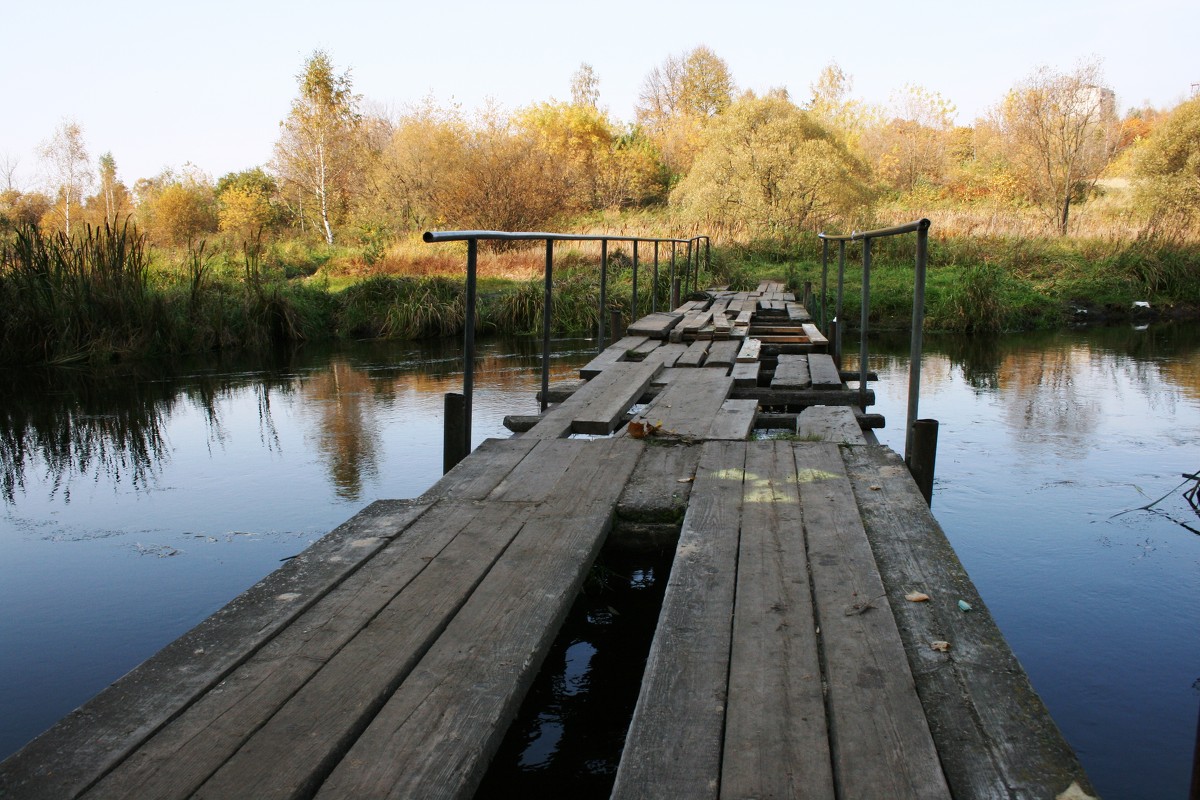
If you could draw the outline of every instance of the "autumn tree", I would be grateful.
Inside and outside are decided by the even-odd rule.
[[[358,106],[360,98],[353,94],[349,71],[336,75],[330,55],[318,49],[309,58],[297,78],[300,90],[287,119],[281,123],[281,135],[275,147],[274,169],[285,186],[296,190],[298,212],[302,214],[303,198],[309,197],[309,211],[315,214],[325,241],[331,245],[334,240],[333,222],[347,207],[355,172],[355,136],[360,120]]]
[[[570,86],[572,105],[597,109],[599,105],[599,79],[591,65],[584,61],[572,76]]]
[[[1009,160],[1029,199],[1044,209],[1060,235],[1067,235],[1072,202],[1085,198],[1116,153],[1120,132],[1115,111],[1115,95],[1103,85],[1098,64],[1081,65],[1073,73],[1061,74],[1043,67],[1016,86],[993,114],[1003,136]]]
[[[758,234],[789,236],[807,227],[820,227],[835,219],[848,218],[865,207],[870,200],[865,166],[851,155],[837,138],[810,115],[779,94],[759,98],[749,94],[732,105],[709,128],[690,172],[680,183],[670,198],[693,218],[727,220],[743,224]]]
[[[1193,99],[1179,105],[1146,139],[1135,158],[1135,173],[1137,180],[1137,198],[1150,217],[1152,231],[1159,234],[1171,236],[1196,231],[1200,221],[1200,99]]]
[[[256,167],[239,172],[228,173],[217,181],[215,189],[219,230],[243,241],[249,241],[266,229],[273,227],[280,222],[281,214],[274,201],[277,191],[277,182],[260,168]]]
[[[73,121],[64,120],[56,130],[51,139],[44,143],[40,149],[41,158],[46,162],[53,188],[58,196],[53,212],[62,219],[65,233],[69,236],[71,232],[72,210],[79,207],[87,190],[94,181],[81,127]]]
[[[886,113],[887,121],[863,132],[863,147],[873,163],[878,177],[898,191],[911,192],[920,185],[941,185],[945,176],[949,151],[952,141],[954,106],[939,94],[917,86],[909,85],[894,96]]]
[[[686,172],[694,155],[701,133],[710,121],[730,106],[733,101],[734,83],[727,63],[707,47],[703,45],[681,55],[668,57],[662,64],[652,69],[643,82],[636,109],[637,121],[659,148],[668,167],[675,175]]]
[[[99,226],[106,225],[115,226],[120,219],[129,216],[133,211],[131,194],[123,182],[118,179],[116,161],[110,152],[105,152],[98,161],[98,171],[99,181],[96,193],[84,201],[85,218],[92,224]]]
[[[854,79],[834,61],[823,68],[816,81],[810,87],[812,93],[805,110],[823,127],[841,138],[852,152],[859,152],[862,134],[876,120],[877,112],[862,102],[851,97]]]
[[[169,169],[154,178],[140,179],[135,186],[137,201],[137,219],[152,241],[163,245],[184,246],[218,229],[217,205],[214,188],[208,177],[193,167],[186,167],[179,175]]]

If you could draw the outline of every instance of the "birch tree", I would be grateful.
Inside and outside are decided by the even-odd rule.
[[[84,194],[93,183],[94,177],[90,167],[90,160],[85,146],[81,127],[73,121],[64,120],[49,141],[45,142],[40,149],[40,155],[47,164],[52,185],[57,192],[60,205],[56,204],[55,209],[63,220],[65,233],[69,236],[71,232],[72,206],[79,206]]]
[[[281,123],[281,136],[275,147],[274,168],[283,183],[296,189],[297,196],[309,196],[312,200],[311,206],[326,242],[331,245],[334,240],[333,221],[338,212],[345,206],[355,166],[354,136],[361,117],[358,111],[359,97],[353,94],[349,72],[338,75],[328,54],[318,49],[309,58],[297,78],[300,90],[287,119]]]

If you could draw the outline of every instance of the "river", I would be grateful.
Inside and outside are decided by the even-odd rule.
[[[462,387],[457,342],[366,344],[335,350],[311,349],[253,363],[205,362],[140,373],[9,372],[0,395],[0,751],[2,758],[375,498],[415,497],[441,475],[441,395]],[[984,339],[927,337],[920,415],[941,420],[934,511],[1050,711],[1106,798],[1185,797],[1200,698],[1200,520],[1182,497],[1181,473],[1200,470],[1200,326],[1165,323],[1142,329],[1119,327]],[[481,343],[473,437],[503,436],[503,414],[536,412],[537,360],[534,342],[493,340]],[[874,341],[870,366],[880,373],[877,409],[888,417],[880,439],[902,451],[907,371],[906,342]],[[559,340],[554,370],[563,375],[588,358],[593,341]],[[1131,510],[1167,495],[1150,511]]]

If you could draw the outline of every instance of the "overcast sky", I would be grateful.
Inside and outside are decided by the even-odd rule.
[[[853,96],[878,104],[909,82],[940,93],[958,106],[958,123],[968,125],[1040,65],[1068,72],[1083,59],[1097,57],[1122,110],[1146,103],[1167,108],[1186,98],[1200,76],[1195,44],[1200,21],[1199,0],[1010,0],[1006,3],[957,0],[917,3],[726,0],[566,2],[511,0],[426,2],[210,0],[200,5],[159,0],[22,2],[4,0],[0,80],[0,162],[18,160],[18,188],[37,189],[44,173],[36,150],[65,118],[81,124],[92,161],[111,150],[125,183],[191,162],[214,177],[268,162],[281,119],[287,114],[303,61],[317,47],[328,51],[339,71],[350,68],[354,89],[373,105],[399,110],[428,96],[473,110],[490,98],[509,109],[552,98],[569,99],[569,78],[582,62],[590,62],[600,79],[601,104],[618,120],[629,121],[645,74],[667,57],[705,43],[728,62],[738,87],[762,91],[783,85],[802,103],[823,66],[835,61],[853,78]]]

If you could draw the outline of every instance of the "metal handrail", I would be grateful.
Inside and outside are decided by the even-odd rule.
[[[479,241],[544,241],[546,248],[544,275],[544,298],[541,379],[541,409],[547,409],[549,389],[550,335],[552,326],[553,248],[556,241],[601,242],[601,251],[598,338],[598,352],[605,348],[605,315],[607,295],[608,242],[633,242],[633,285],[631,302],[635,319],[638,312],[638,243],[654,243],[653,284],[651,295],[651,310],[657,311],[659,244],[671,243],[671,286],[676,278],[676,249],[678,245],[687,245],[687,257],[683,278],[684,286],[699,284],[699,240],[705,243],[706,268],[711,268],[709,237],[702,235],[689,238],[643,237],[633,236],[470,230],[466,231],[426,231],[421,238],[427,243],[467,241],[466,305],[464,330],[463,431],[462,455],[470,453],[474,377],[477,258]],[[693,275],[693,250],[696,256]]]
[[[873,239],[910,233],[917,233],[910,353],[909,388],[904,459],[910,463],[919,399],[925,289],[928,254],[928,233],[931,221],[925,218],[914,222],[891,227],[839,235],[821,233],[817,235],[822,241],[822,324],[825,325],[825,313],[829,242],[838,242],[838,277],[835,316],[834,352],[840,366],[841,359],[842,311],[846,242],[862,241],[862,292],[860,321],[860,373],[859,386],[861,402],[865,411],[867,376],[871,249]]]

